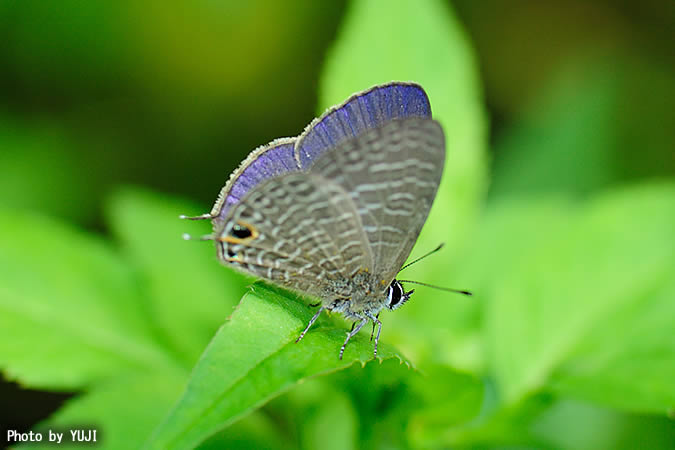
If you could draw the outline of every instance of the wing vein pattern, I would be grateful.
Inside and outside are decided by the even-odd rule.
[[[415,117],[391,121],[378,128],[369,130],[355,139],[345,141],[332,151],[322,154],[309,169],[310,174],[317,174],[340,185],[350,196],[360,217],[371,250],[374,265],[372,269],[388,282],[394,277],[409,254],[419,234],[429,212],[441,178],[445,155],[444,137],[440,125],[434,120]]]

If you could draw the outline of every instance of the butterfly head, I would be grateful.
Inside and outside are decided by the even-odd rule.
[[[385,305],[388,309],[393,310],[398,308],[408,301],[412,294],[413,294],[414,290],[407,291],[406,293],[401,283],[397,280],[393,280],[388,289],[387,294]]]

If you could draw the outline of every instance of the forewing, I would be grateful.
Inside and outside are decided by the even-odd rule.
[[[416,117],[431,118],[431,111],[428,98],[422,87],[414,83],[395,82],[379,85],[353,95],[343,103],[329,109],[320,117],[314,120],[296,140],[296,157],[300,166],[303,170],[307,168],[319,157],[326,152],[330,152],[343,141],[353,139],[369,129],[378,128],[389,121],[401,118]]]
[[[309,169],[310,173],[319,175],[336,183],[349,193],[357,207],[373,256],[374,270],[387,284],[393,279],[407,258],[425,222],[440,183],[445,157],[444,135],[440,124],[432,119],[418,118],[392,120],[378,128],[367,130],[356,138],[344,142],[334,150],[324,153]]]
[[[348,296],[351,286],[347,281],[358,271],[372,267],[372,257],[359,214],[349,194],[339,185],[318,175],[303,173],[292,173],[273,178],[256,186],[238,203],[232,207],[220,234],[216,236],[219,258],[226,264],[294,290],[324,298],[332,294]]]
[[[295,138],[282,138],[260,147],[251,152],[248,156],[232,174],[220,193],[210,215],[213,219],[215,233],[220,232],[231,207],[236,204],[252,189],[269,178],[283,174],[300,170],[294,155]]]

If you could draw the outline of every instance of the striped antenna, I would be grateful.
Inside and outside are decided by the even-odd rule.
[[[203,220],[216,218],[210,213],[206,213],[198,216],[188,216],[183,214],[179,215],[179,219],[196,220]]]
[[[197,240],[201,241],[214,240],[214,236],[211,234],[201,236],[197,238],[187,233],[183,233],[182,238],[185,240]]]
[[[468,296],[474,295],[470,291],[454,289],[450,288],[442,287],[421,282],[414,281],[410,280],[397,280],[398,282],[403,283],[408,283],[415,284],[436,289],[444,291],[456,293]]]

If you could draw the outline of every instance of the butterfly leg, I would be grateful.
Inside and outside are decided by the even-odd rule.
[[[367,318],[363,318],[356,326],[353,330],[348,333],[347,337],[340,350],[339,358],[340,360],[342,359],[345,348],[350,339],[360,331],[362,327],[366,324],[368,319]]]
[[[379,313],[375,316],[369,313],[367,313],[367,318],[371,320],[373,324],[373,333],[374,331],[376,323],[378,327],[378,329],[377,333],[375,337],[374,352],[374,357],[378,356],[377,355],[378,343],[379,341],[382,324],[379,320]],[[372,339],[372,332],[371,334],[371,341]]]
[[[372,342],[375,329],[376,322],[375,323],[374,319],[372,323],[373,325],[371,333],[370,340]],[[377,319],[379,319],[379,312],[376,316]],[[379,336],[379,331],[378,334]]]
[[[299,342],[305,335],[308,331],[310,328],[318,318],[323,310],[327,308],[325,307],[321,307],[310,320],[308,324],[297,339],[296,339],[295,343]]]

